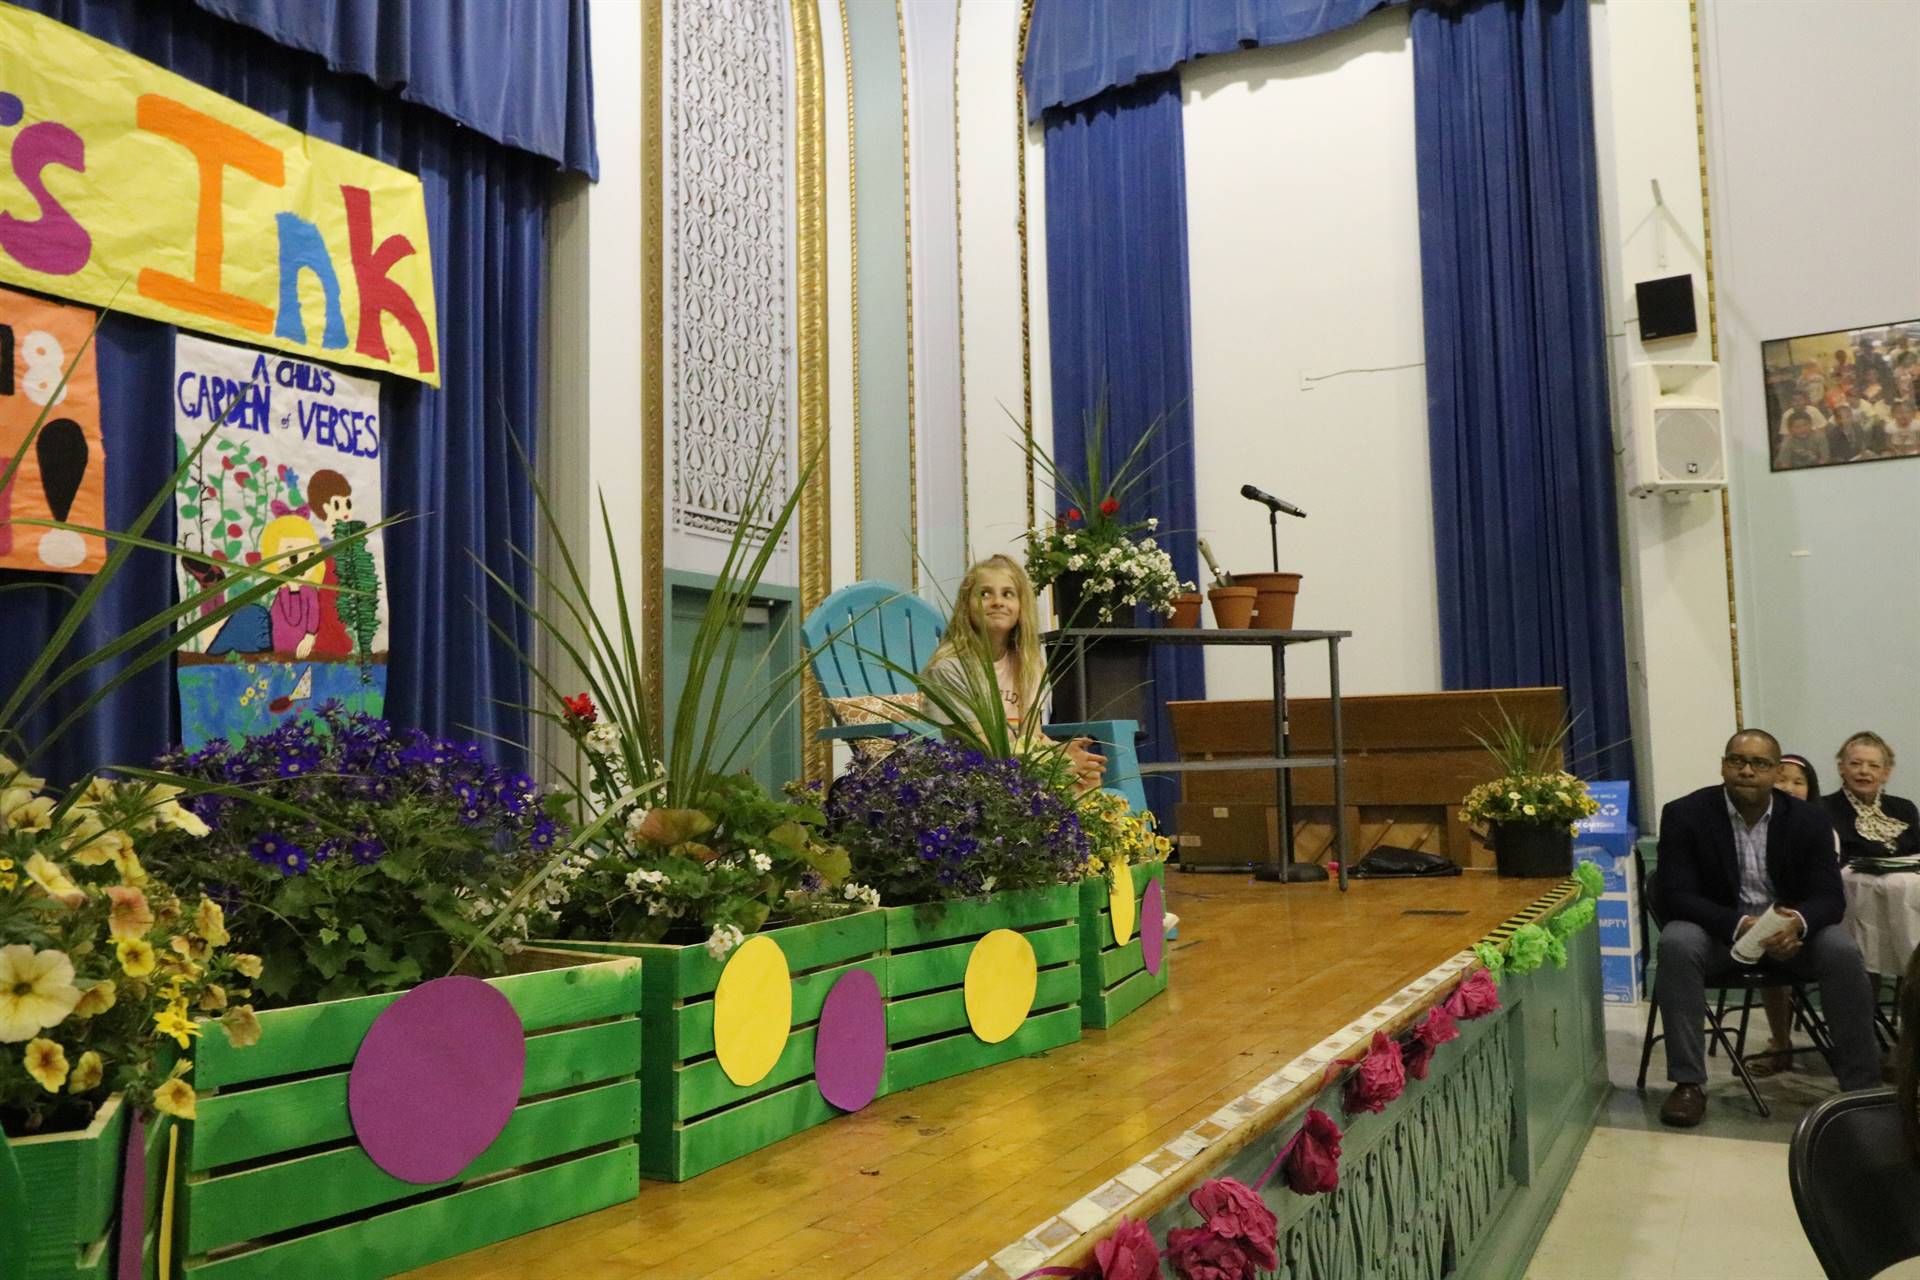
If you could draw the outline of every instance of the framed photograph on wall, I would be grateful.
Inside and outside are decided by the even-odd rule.
[[[1822,466],[1920,456],[1920,416],[1915,413],[1920,396],[1920,319],[1875,326],[1770,340],[1762,343],[1770,466],[1775,473]]]

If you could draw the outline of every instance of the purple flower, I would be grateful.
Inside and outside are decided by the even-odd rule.
[[[386,854],[385,845],[377,838],[369,837],[353,841],[349,848],[352,859],[356,865],[367,866],[377,862]]]

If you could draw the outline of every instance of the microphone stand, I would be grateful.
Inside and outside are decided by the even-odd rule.
[[[1293,852],[1291,770],[1283,770],[1281,774],[1279,788],[1280,807],[1276,817],[1276,837],[1280,844],[1281,866],[1275,871],[1263,863],[1255,868],[1254,877],[1257,881],[1292,883],[1326,882],[1330,876],[1325,868],[1316,864],[1299,864],[1294,861]],[[1291,755],[1289,718],[1284,702],[1286,696],[1283,676],[1275,683],[1276,718],[1280,723],[1280,749],[1283,757]],[[1277,519],[1279,508],[1268,506],[1273,572],[1279,572]],[[1276,676],[1283,668],[1283,649],[1275,649]],[[1332,820],[1337,824],[1343,821],[1344,815],[1336,810]]]

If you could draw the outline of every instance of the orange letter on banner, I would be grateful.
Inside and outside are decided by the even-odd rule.
[[[431,336],[416,303],[403,287],[388,278],[387,273],[400,261],[416,252],[409,238],[399,234],[388,236],[375,251],[372,246],[370,194],[366,189],[343,185],[341,189],[348,225],[350,255],[359,294],[359,332],[355,348],[360,353],[391,362],[391,356],[382,331],[382,313],[391,312],[415,343],[418,369],[423,374],[433,372],[436,366]]]
[[[161,303],[234,324],[265,334],[272,330],[273,312],[269,307],[221,290],[224,248],[223,197],[225,168],[232,167],[272,187],[284,185],[284,162],[280,150],[177,101],[159,94],[144,94],[137,102],[137,126],[175,140],[194,154],[199,172],[199,196],[193,280],[187,280],[151,269],[142,269],[137,282],[140,294]]]

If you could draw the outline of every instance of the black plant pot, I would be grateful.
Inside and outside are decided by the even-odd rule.
[[[1504,877],[1539,878],[1564,878],[1573,872],[1573,835],[1566,823],[1505,822],[1492,825],[1492,838],[1498,874]]]
[[[1081,573],[1064,573],[1053,582],[1056,607],[1062,627],[1089,628],[1122,628],[1135,626],[1135,607],[1120,604],[1117,598],[1106,594],[1091,594],[1086,589],[1088,575]],[[1102,619],[1103,605],[1110,617]]]

